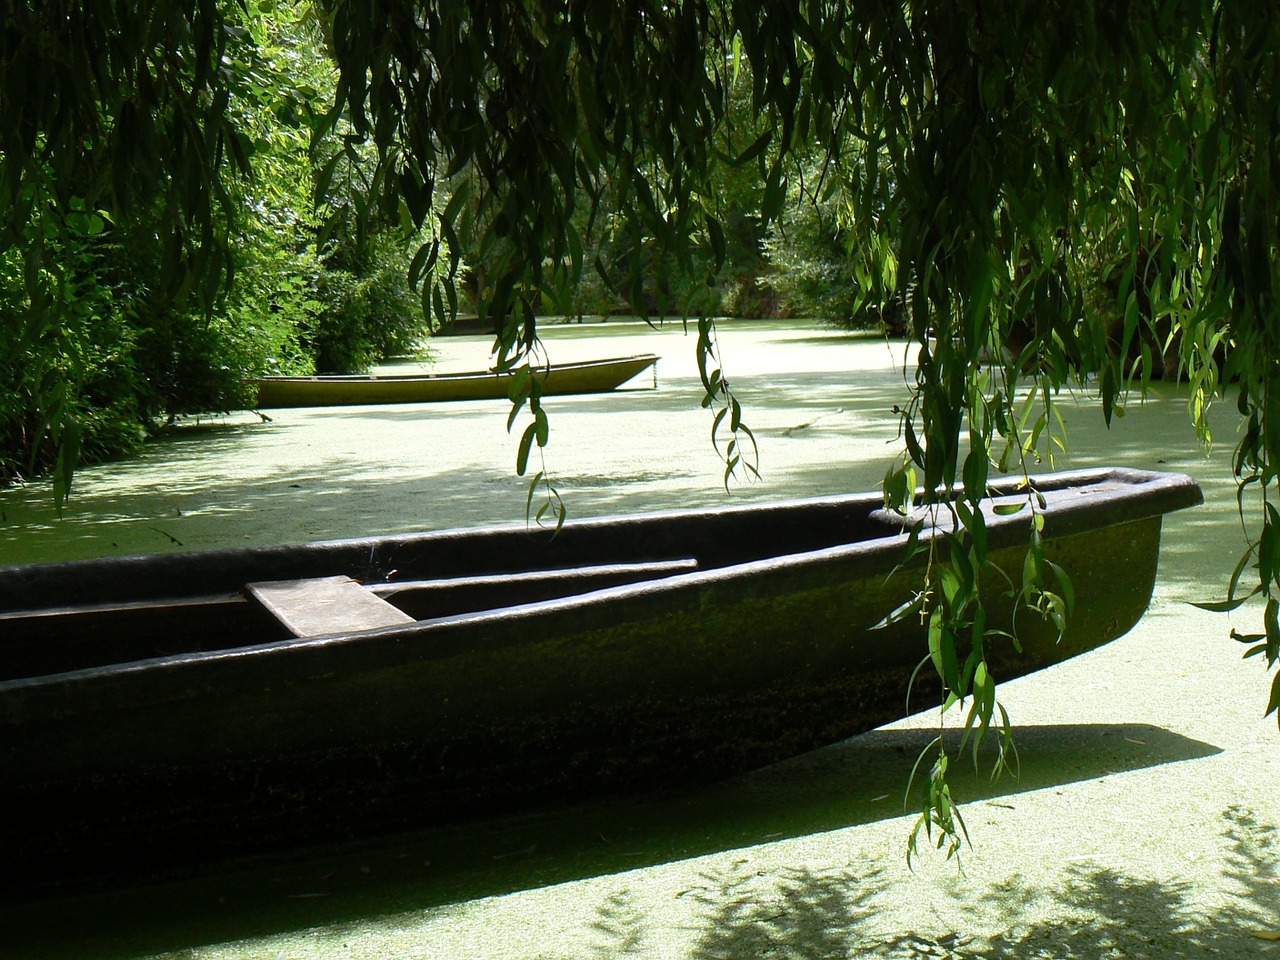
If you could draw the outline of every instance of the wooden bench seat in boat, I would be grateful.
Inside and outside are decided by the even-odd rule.
[[[245,585],[248,595],[262,605],[294,635],[301,638],[362,631],[412,623],[416,620],[348,576],[253,583]]]

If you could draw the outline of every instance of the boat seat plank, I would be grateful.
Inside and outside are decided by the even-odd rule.
[[[413,618],[347,576],[297,580],[260,582],[245,585],[247,593],[270,612],[296,636],[301,638],[376,629],[413,623]]]

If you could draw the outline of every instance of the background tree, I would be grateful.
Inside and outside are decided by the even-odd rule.
[[[311,131],[331,105],[338,72],[325,55],[321,25],[308,4],[275,2],[223,8],[211,4],[192,10],[147,3],[97,16],[74,4],[15,4],[0,30],[5,72],[4,108],[15,125],[5,132],[1,194],[8,205],[0,259],[0,482],[54,466],[57,497],[64,497],[75,461],[125,454],[178,415],[253,405],[252,374],[359,369],[416,341],[426,325],[407,282],[408,236],[399,224],[370,231],[349,227],[321,235]],[[59,127],[55,135],[43,125],[51,116]]]

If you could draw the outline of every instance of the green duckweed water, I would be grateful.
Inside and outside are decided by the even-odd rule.
[[[647,958],[911,956],[1256,956],[1269,948],[1249,933],[1280,924],[1277,896],[1280,749],[1273,720],[1261,720],[1265,678],[1256,663],[1240,663],[1225,620],[1184,605],[1220,591],[1242,545],[1227,462],[1234,426],[1225,416],[1211,458],[1196,447],[1177,388],[1162,387],[1107,432],[1087,402],[1069,416],[1073,468],[1108,463],[1190,472],[1205,486],[1207,506],[1167,518],[1157,594],[1146,618],[1126,637],[1076,660],[1000,688],[1020,732],[1021,776],[994,782],[962,761],[955,772],[973,841],[962,874],[937,857],[907,871],[902,854],[911,819],[901,800],[912,762],[936,731],[936,715],[927,714],[743,777],[710,786],[459,826],[172,876],[146,885],[0,906],[0,958],[209,958]],[[83,470],[67,517],[56,519],[42,485],[0,493],[0,560],[8,562],[325,538],[522,519],[525,489],[512,473],[517,435],[507,435],[502,403],[273,412],[270,423],[247,414],[201,423],[132,460]],[[693,364],[693,334],[611,323],[547,331],[553,361],[654,351],[662,355],[656,391],[644,380],[615,395],[554,399],[547,464],[574,516],[874,488],[896,448],[893,406],[904,398],[902,347],[789,324],[736,324],[722,332],[725,365],[760,441],[763,481],[724,491]],[[484,340],[441,340],[440,369],[484,366]]]

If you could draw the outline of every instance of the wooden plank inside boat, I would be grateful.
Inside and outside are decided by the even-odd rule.
[[[474,576],[370,584],[368,589],[418,620],[423,620],[560,598],[621,585],[693,572],[699,568],[698,560],[691,558],[677,560],[603,564]]]
[[[349,577],[338,576],[313,579],[251,583],[246,586],[246,591],[299,638],[376,629],[413,623],[414,619]]]

